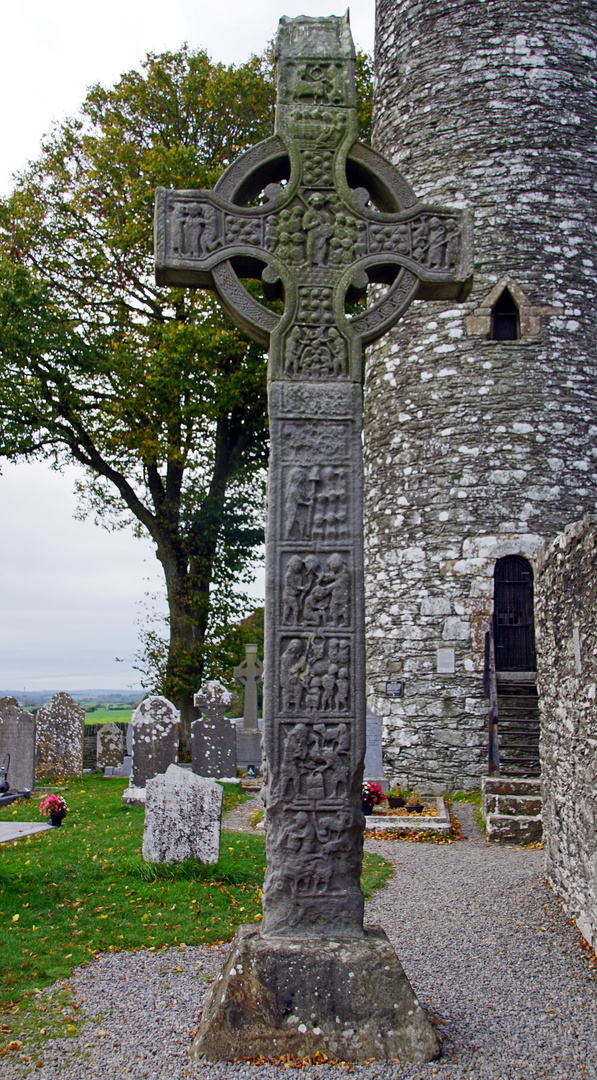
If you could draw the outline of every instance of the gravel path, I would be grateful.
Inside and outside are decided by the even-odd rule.
[[[378,1062],[364,1067],[310,1066],[304,1077],[343,1078],[349,1070],[363,1080],[572,1080],[597,1079],[597,978],[578,936],[542,879],[543,852],[487,845],[474,823],[471,807],[463,806],[457,811],[468,841],[447,845],[367,840],[367,847],[389,858],[396,868],[390,883],[367,904],[367,921],[384,926],[421,1001],[436,1022],[443,1041],[443,1058],[423,1067]],[[195,1080],[279,1080],[283,1073],[278,1067],[219,1064],[188,1068],[186,1052],[203,998],[227,951],[223,948],[178,947],[158,952],[106,954],[92,965],[75,970],[68,984],[73,992],[68,1014],[85,1020],[71,1037],[45,1041],[36,1052],[26,1038],[20,1054],[6,1054],[0,1064],[3,1080],[32,1076],[47,1080]],[[63,984],[44,992],[42,999],[65,992]],[[245,803],[246,817],[255,806]]]

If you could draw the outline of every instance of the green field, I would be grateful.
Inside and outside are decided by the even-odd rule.
[[[86,710],[85,723],[90,724],[113,722],[130,722],[131,718],[132,710],[130,706],[124,706],[121,708],[111,708],[100,706],[96,707],[93,711],[87,711],[88,706],[82,705]]]
[[[261,920],[261,888],[265,867],[265,843],[263,835],[223,831],[219,862],[206,866],[191,861],[170,866],[144,863],[141,857],[144,808],[121,806],[121,796],[127,779],[106,779],[96,774],[69,783],[62,790],[70,810],[62,827],[0,846],[0,940],[2,944],[2,964],[0,968],[0,1008],[6,1010],[25,999],[36,989],[68,977],[72,968],[102,952],[143,948],[156,949],[177,944],[212,944],[230,939],[239,924]],[[366,896],[385,883],[392,871],[390,863],[375,855],[365,854],[362,884]],[[40,820],[38,796],[0,810],[0,820]],[[230,809],[244,797],[238,785],[224,785],[224,809]]]

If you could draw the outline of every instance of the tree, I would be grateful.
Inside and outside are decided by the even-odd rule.
[[[159,671],[158,687],[181,707],[184,738],[188,743],[193,693],[204,675],[231,665],[226,645],[234,640],[240,605],[232,584],[242,578],[263,535],[263,488],[268,449],[264,353],[227,322],[215,302],[203,292],[155,287],[151,254],[155,187],[212,187],[222,170],[245,149],[272,133],[275,84],[270,54],[237,67],[211,63],[205,52],[182,48],[179,52],[148,56],[140,71],[128,72],[111,90],[96,86],[89,91],[78,116],[58,126],[46,141],[39,158],[18,180],[13,194],[0,205],[0,455],[11,459],[45,457],[59,466],[74,459],[87,469],[80,493],[84,508],[110,527],[133,527],[150,535],[164,573],[169,613],[169,645],[164,658],[158,636],[149,635],[147,657]],[[370,113],[370,70],[368,58],[359,57],[365,124]]]

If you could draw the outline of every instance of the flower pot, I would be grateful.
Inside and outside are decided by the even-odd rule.
[[[372,812],[372,807],[369,803],[363,802],[362,803],[362,813],[366,816],[370,816]]]
[[[424,808],[423,804],[418,804],[416,805],[407,805],[406,808],[409,813],[421,812]]]
[[[63,820],[65,816],[65,811],[61,811],[50,814],[50,822],[49,822],[52,827],[58,827],[62,825]]]
[[[392,809],[400,808],[405,806],[405,799],[401,797],[395,797],[389,796],[388,801],[389,807]]]

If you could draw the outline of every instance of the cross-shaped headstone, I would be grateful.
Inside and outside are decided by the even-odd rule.
[[[464,299],[470,279],[469,221],[465,212],[419,203],[410,187],[391,164],[357,140],[354,49],[346,17],[281,19],[276,48],[278,90],[275,135],[244,154],[226,170],[213,191],[158,190],[156,209],[156,276],[159,284],[214,288],[226,312],[250,337],[269,347],[268,381],[271,452],[268,483],[265,650],[263,726],[267,851],[261,934],[272,939],[363,939],[361,778],[365,745],[365,699],[361,349],[390,329],[414,299]],[[261,278],[266,299],[284,299],[282,316],[255,299],[243,286],[242,278]],[[367,309],[355,305],[371,282],[387,288]],[[198,1036],[204,1052],[217,1055],[206,1029]],[[333,1057],[358,1053],[344,1046]],[[283,1039],[279,1032],[276,1053],[282,1053]],[[287,1045],[299,1054],[297,1041]]]
[[[243,684],[244,690],[243,731],[258,730],[258,707],[257,688],[262,679],[263,665],[257,658],[258,645],[249,644],[245,645],[245,661],[233,668],[233,676]]]
[[[194,696],[194,704],[203,716],[191,722],[191,735],[192,769],[196,774],[207,777],[236,779],[236,729],[225,716],[232,703],[233,698],[232,693],[217,680],[207,680]]]

